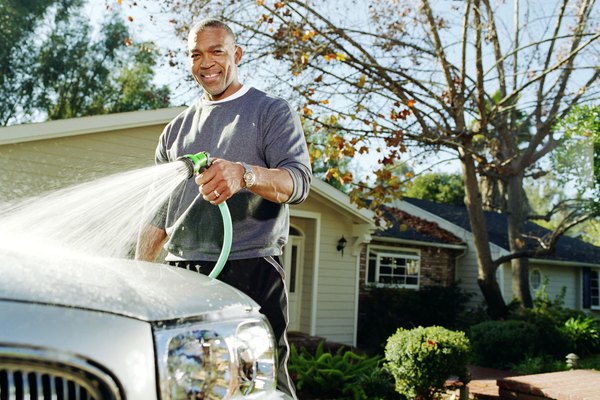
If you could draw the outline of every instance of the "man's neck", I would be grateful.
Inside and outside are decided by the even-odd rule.
[[[227,96],[228,97],[221,98],[217,100],[210,100],[205,97],[207,96],[202,96],[202,103],[205,104],[217,104],[227,102],[238,98],[242,96],[247,93],[251,86],[245,85],[241,85],[240,83],[240,88],[237,90],[232,94]]]

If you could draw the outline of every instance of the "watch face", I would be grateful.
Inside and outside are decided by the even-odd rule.
[[[249,171],[244,174],[244,180],[246,184],[246,187],[251,187],[255,182],[255,174],[251,171]]]

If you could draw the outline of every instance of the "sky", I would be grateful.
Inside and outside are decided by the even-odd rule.
[[[142,41],[152,41],[164,50],[170,47],[179,46],[184,53],[187,43],[176,36],[174,32],[169,33],[168,27],[173,26],[168,22],[174,16],[163,13],[155,0],[144,1],[145,8],[138,6],[133,6],[134,0],[123,0],[119,5],[117,0],[106,0],[102,1],[88,0],[86,7],[86,12],[92,21],[100,22],[106,13],[106,4],[122,11],[123,17],[128,24],[135,40]],[[184,81],[188,77],[187,72],[179,68],[174,68],[167,65],[166,58],[162,59],[166,62],[160,62],[155,69],[155,83],[159,85],[167,85],[172,91],[171,102],[175,105],[188,105],[200,95],[201,91],[193,81]],[[374,169],[381,154],[373,152],[366,155],[358,155],[353,162],[353,172],[361,178],[369,177]],[[240,67],[239,73],[241,82],[262,89],[262,81],[253,79],[252,72]],[[331,1],[321,4],[333,11],[340,7],[337,1]],[[348,12],[347,18],[354,19],[355,24],[358,18],[365,13]],[[152,15],[153,22],[149,21]],[[130,15],[133,20],[129,20]]]
[[[130,16],[129,24],[134,40],[141,41],[153,41],[162,49],[179,47],[184,54],[187,44],[168,29],[173,25],[168,22],[174,17],[161,11],[158,0],[136,1],[141,5],[133,6],[134,0],[88,0],[87,11],[91,19],[99,21],[106,12],[106,5],[122,10],[123,18],[127,21]],[[187,70],[168,66],[166,58],[162,58],[156,68],[155,84],[170,86],[172,93],[172,101],[174,105],[187,105],[201,94],[195,83],[185,79],[189,77]],[[321,9],[327,9],[330,15],[334,15],[343,20],[345,25],[355,26],[365,22],[366,10],[357,10],[356,7],[363,6],[373,3],[369,1],[358,1],[350,10],[346,5],[346,1],[336,0],[323,0],[318,4]],[[498,8],[498,15],[504,23],[499,25],[498,29],[505,34],[508,41],[512,38],[515,0],[491,0]],[[519,3],[523,14],[527,12],[548,15],[556,11],[557,0],[521,0]],[[371,152],[367,159],[356,160],[355,165],[359,173],[368,175],[376,161],[378,154]],[[441,8],[446,7],[461,6],[461,2],[448,0],[432,1],[436,13],[444,14]],[[261,81],[255,82],[251,73],[240,68],[240,80],[247,84],[261,88]],[[446,172],[459,172],[459,165],[457,161],[439,164],[435,169]]]
[[[117,0],[87,0],[85,9],[91,20],[99,24],[107,13],[107,6],[120,10],[124,20],[129,27],[134,40],[140,42],[150,41],[159,46],[162,55],[170,47],[180,41],[182,52],[186,47],[186,43],[175,36],[175,33],[168,29],[171,25],[168,20],[173,17],[160,11],[159,2],[154,0],[146,1],[142,0],[138,2],[145,5],[143,7],[139,5],[133,6],[134,0],[123,0],[120,5]],[[172,91],[172,100],[175,105],[188,104],[193,96],[188,90],[177,89],[179,83],[186,77],[186,73],[178,68],[174,68],[168,65],[166,57],[162,57],[155,68],[155,83],[159,85],[167,85]],[[194,95],[198,95],[199,91],[195,91]]]

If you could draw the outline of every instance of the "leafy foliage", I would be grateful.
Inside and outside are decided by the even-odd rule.
[[[532,2],[521,3],[519,26],[513,31],[513,21],[504,21],[501,8],[509,5],[483,0],[446,2],[439,6],[428,0],[399,3],[394,0],[354,1],[351,6],[300,0],[248,0],[240,2],[165,0],[165,7],[179,15],[188,16],[173,22],[183,37],[189,28],[188,22],[200,15],[218,15],[238,29],[238,42],[245,46],[245,66],[288,95],[292,89],[299,97],[302,117],[325,127],[342,126],[345,134],[331,132],[332,149],[343,158],[375,153],[380,164],[373,173],[374,181],[355,181],[349,197],[359,205],[378,208],[401,195],[404,182],[389,170],[388,166],[409,161],[422,162],[421,156],[436,153],[435,164],[444,153],[461,162],[466,202],[477,248],[480,283],[491,314],[497,318],[506,316],[507,309],[495,277],[498,264],[550,252],[561,231],[551,238],[541,238],[540,247],[523,249],[523,227],[528,218],[522,180],[529,176],[541,176],[545,171],[542,160],[559,146],[560,133],[554,130],[556,121],[566,116],[575,105],[597,98],[600,75],[595,58],[600,35],[593,22],[599,13],[592,0],[561,2],[555,13],[540,16]],[[494,260],[489,248],[479,184],[483,180],[505,186],[503,211],[509,216],[510,254]],[[527,283],[514,285],[523,304],[530,306],[531,298]],[[581,214],[562,226],[579,222]],[[522,282],[528,274],[515,274]],[[526,271],[526,264],[514,265]],[[265,60],[273,61],[266,69]],[[339,14],[349,9],[347,17]]]
[[[46,7],[39,5],[38,20],[30,23],[30,31],[20,31],[21,41],[28,41],[28,46],[15,46],[7,53],[3,53],[1,63],[10,63],[10,74],[2,79],[1,93],[9,100],[10,107],[3,106],[0,116],[4,124],[17,123],[41,118],[55,119],[165,107],[169,105],[169,90],[165,87],[158,87],[152,83],[157,52],[151,45],[144,43],[134,44],[127,27],[117,13],[113,13],[103,22],[97,35],[93,35],[89,18],[81,14],[82,1],[63,1],[50,8],[51,2],[46,2]],[[14,6],[13,12],[28,20],[29,11]]]
[[[417,176],[409,183],[405,193],[406,196],[445,204],[449,204],[459,206],[464,206],[464,182],[461,176],[457,174],[439,173],[430,173]]]
[[[551,230],[565,230],[567,235],[576,235],[586,241],[595,245],[600,245],[600,220],[598,216],[600,209],[600,105],[582,105],[575,107],[563,118],[558,121],[555,129],[563,134],[559,147],[550,155],[551,167],[545,176],[537,178],[538,185],[528,187],[528,196],[535,212],[544,218],[535,221]],[[579,220],[586,220],[576,225],[560,226],[565,221]],[[588,220],[587,216],[595,217]]]
[[[3,99],[0,103],[0,124],[5,125],[15,121],[15,115],[19,113],[26,114],[33,110],[33,92],[36,85],[37,77],[31,73],[31,60],[36,58],[37,51],[32,43],[36,36],[34,32],[49,10],[54,11],[53,21],[61,21],[67,18],[69,10],[82,4],[82,0],[8,0],[0,2],[0,35],[2,42],[0,49],[0,95]]]
[[[538,328],[534,325],[524,321],[509,320],[507,321],[486,321],[471,327],[469,331],[469,336],[473,348],[474,362],[479,365],[496,368],[505,369],[509,368],[513,365],[522,361],[527,357],[541,354],[538,344],[540,339]]]
[[[461,382],[466,383],[470,380],[467,366],[470,355],[470,345],[469,340],[463,332],[454,332],[441,327],[420,327],[409,330],[400,329],[389,338],[385,350],[386,364],[395,378],[397,391],[410,399],[417,399],[422,400],[435,399],[442,390],[445,382],[452,375],[457,376]]]
[[[455,283],[449,287],[425,287],[418,291],[386,288],[370,288],[368,294],[361,299],[361,306],[359,313],[358,343],[364,348],[377,352],[382,350],[387,339],[399,328],[409,329],[418,326],[432,326],[437,325],[449,328],[456,328],[461,315],[470,296]]]
[[[340,154],[335,150],[336,146],[331,140],[335,141],[339,137],[332,133],[336,128],[324,128],[320,125],[316,125],[305,119],[304,129],[309,150],[313,175],[323,180],[339,190],[347,193],[350,189],[350,184],[353,179],[353,175],[349,170],[348,165],[351,159],[344,157],[340,157]]]
[[[552,175],[555,179],[554,185],[557,189],[554,194],[554,208],[548,211],[550,224],[558,229],[566,229],[561,226],[562,221],[578,218],[584,222],[570,231],[580,234],[591,243],[600,244],[597,233],[600,228],[600,176],[600,105],[582,105],[574,107],[562,120],[558,121],[556,129],[564,133],[561,142],[561,146],[551,155]],[[571,197],[565,194],[565,189],[574,194],[578,201],[573,201]],[[586,215],[592,215],[596,219],[586,219]]]
[[[567,369],[566,363],[562,360],[553,359],[550,355],[539,355],[537,356],[527,357],[515,365],[511,367],[511,371],[517,374],[523,375],[527,375],[562,371]]]
[[[576,317],[572,317],[565,321],[563,325],[559,327],[559,331],[568,343],[569,350],[580,356],[588,355],[600,350],[600,327],[597,320],[592,316],[587,316],[579,315]]]
[[[586,315],[582,311],[574,310],[564,307],[564,298],[566,294],[565,288],[553,299],[550,298],[546,290],[548,282],[546,278],[543,283],[542,287],[537,291],[534,303],[534,307],[530,309],[518,309],[514,312],[510,314],[510,318],[519,321],[523,321],[535,325],[538,329],[538,334],[539,340],[538,347],[540,352],[546,354],[556,357],[562,358],[567,353],[571,351],[565,337],[560,330],[568,319]]]
[[[370,399],[388,399],[393,393],[393,387],[389,375],[381,368],[382,358],[378,356],[370,357],[366,355],[360,355],[340,347],[335,354],[324,351],[324,343],[320,342],[313,355],[303,348],[299,351],[293,345],[290,352],[289,370],[294,379],[297,390],[302,394],[302,398],[309,396],[316,396],[320,398],[365,400]]]
[[[562,145],[553,155],[553,168],[557,171],[559,183],[565,184],[573,180],[580,181],[585,180],[576,186],[581,190],[593,190],[597,195],[600,190],[600,105],[582,105],[575,107],[562,119],[557,124],[557,128],[565,133],[562,141]]]
[[[153,74],[152,67],[155,63],[156,51],[148,44],[131,45],[128,29],[116,13],[102,26],[100,38],[91,42],[91,28],[85,17],[75,14],[67,21],[60,23],[44,44],[40,53],[38,75],[42,88],[38,95],[39,106],[47,112],[49,119],[58,119],[89,115],[164,107],[169,105],[169,92],[167,88],[158,88],[151,84]]]

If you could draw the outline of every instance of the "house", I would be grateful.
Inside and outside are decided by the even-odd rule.
[[[3,203],[28,197],[133,169],[152,166],[158,138],[164,127],[182,108],[165,109],[94,116],[0,128],[0,212]],[[359,256],[360,250],[370,239],[374,226],[372,212],[360,210],[349,203],[347,196],[321,181],[314,180],[309,198],[303,204],[290,207],[290,239],[283,255],[289,289],[291,329],[345,344],[355,344],[357,327]],[[337,250],[342,236],[347,243],[344,249]]]
[[[557,242],[553,253],[537,258],[532,258],[529,262],[530,284],[533,294],[545,285],[544,290],[552,300],[564,293],[564,306],[575,309],[588,310],[593,313],[600,312],[600,289],[598,272],[600,272],[600,248],[572,237],[562,236]],[[467,291],[476,295],[472,300],[473,305],[483,300],[477,284],[477,265],[468,215],[465,207],[441,204],[423,200],[405,198],[391,207],[413,219],[424,220],[435,225],[436,229],[429,227],[439,238],[443,231],[455,236],[465,245],[465,251],[456,256],[455,273],[454,277],[461,282],[461,287]],[[507,219],[505,215],[493,212],[486,212],[485,217],[487,225],[491,251],[494,258],[508,254]],[[513,297],[511,282],[511,267],[508,262],[498,269],[497,278],[505,300],[510,301]],[[403,243],[410,233],[409,229],[405,232],[395,231],[386,231],[378,233],[375,237],[383,237],[388,243],[392,242],[396,244]],[[532,236],[543,237],[551,232],[529,221],[525,228]],[[451,236],[445,240],[447,247],[453,241]],[[533,246],[532,240],[526,241],[526,245]],[[416,227],[423,223],[413,223]],[[397,220],[404,219],[401,214]]]
[[[303,204],[290,206],[290,239],[284,250],[283,259],[289,291],[291,329],[349,345],[356,345],[360,293],[372,285],[393,285],[415,290],[430,285],[447,285],[458,279],[464,289],[475,294],[474,305],[481,302],[473,243],[464,211],[447,209],[444,205],[407,199],[394,203],[389,207],[398,224],[387,230],[377,231],[372,212],[353,206],[346,195],[315,178],[309,196]],[[94,116],[0,128],[0,211],[3,203],[137,168],[152,167],[158,137],[166,123],[184,109],[179,107],[164,109]],[[599,248],[586,246],[577,240],[564,239],[567,245],[560,257],[531,261],[532,284],[541,284],[548,277],[548,292],[553,298],[564,285],[567,289],[565,306],[584,308],[583,293],[589,298],[591,309],[600,309],[599,283],[600,259]],[[506,300],[511,300],[510,266],[502,266],[497,275]],[[499,229],[498,235],[489,235],[494,256],[505,254],[506,248]]]

